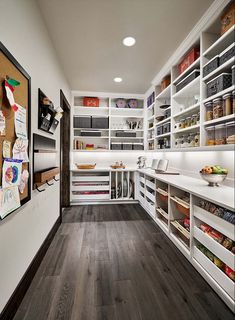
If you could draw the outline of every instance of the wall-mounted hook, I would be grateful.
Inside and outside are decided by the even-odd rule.
[[[54,183],[49,183],[47,180],[46,183],[49,187],[50,186],[54,185]]]
[[[36,184],[36,188],[38,192],[42,192],[46,190],[47,189],[42,189],[40,190]]]
[[[61,179],[56,179],[54,176],[53,180],[54,178],[54,182],[55,180],[56,182],[60,180]]]

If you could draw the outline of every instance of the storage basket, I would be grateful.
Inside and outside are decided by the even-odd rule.
[[[83,131],[82,129],[81,134],[81,136],[87,136],[96,137],[100,137],[101,136],[101,132],[99,131]]]
[[[217,55],[212,59],[208,62],[208,63],[204,65],[203,70],[203,74],[204,78],[206,76],[219,67],[220,60],[219,59],[219,55]]]
[[[119,132],[116,132],[116,137],[136,137],[136,132],[121,131],[117,131]]]
[[[87,107],[99,107],[99,99],[96,97],[84,97],[83,100],[83,105]]]
[[[144,146],[143,143],[133,143],[133,150],[144,150]]]
[[[122,150],[122,143],[118,142],[112,142],[111,145],[111,150]]]
[[[73,122],[74,128],[91,128],[91,116],[78,116],[80,117],[75,117],[73,118]]]
[[[230,87],[232,84],[232,75],[227,73],[223,73],[208,82],[207,83],[207,97],[209,97],[220,92],[221,91],[225,90],[225,89]]]
[[[194,47],[185,55],[183,59],[178,66],[179,74],[181,74],[199,57],[200,53],[200,48],[198,47]]]
[[[182,89],[191,82],[195,79],[200,75],[200,70],[196,69],[194,70],[187,76],[181,81],[177,84],[176,85],[176,92],[180,91]]]
[[[109,119],[108,117],[92,116],[92,128],[101,129],[108,129],[109,127]]]
[[[219,56],[219,61],[220,65],[222,65],[226,62],[232,58],[234,58],[235,56],[235,43],[232,43],[231,45],[222,52],[221,53]]]
[[[125,143],[122,143],[122,149],[125,150],[132,150],[132,143],[127,143],[129,142]]]

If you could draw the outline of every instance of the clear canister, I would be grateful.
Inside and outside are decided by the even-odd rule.
[[[179,130],[180,129],[186,128],[185,127],[185,119],[184,118],[180,120]]]
[[[191,118],[190,116],[186,118],[185,121],[185,126],[186,128],[191,126],[191,121],[192,123]]]
[[[208,102],[203,105],[205,105],[206,113],[206,121],[214,120],[213,119],[213,102],[211,101]]]
[[[223,100],[220,98],[218,98],[213,100],[213,119],[217,119],[218,118],[223,117]]]
[[[198,115],[197,114],[193,114],[191,118],[191,124],[192,126],[197,125],[197,121]]]
[[[194,139],[195,147],[199,147],[200,145],[200,134],[201,133],[197,132],[194,137]]]
[[[226,124],[226,143],[229,144],[235,144],[235,121],[233,121]]]
[[[226,144],[226,128],[225,124],[220,124],[215,126],[215,145],[221,145]]]
[[[232,114],[232,96],[230,93],[223,96],[223,115],[226,116]]]
[[[206,143],[208,146],[215,145],[215,126],[209,126],[211,127],[207,127],[206,130],[207,134],[207,138]]]

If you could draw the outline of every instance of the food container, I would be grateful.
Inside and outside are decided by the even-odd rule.
[[[196,69],[194,70],[182,80],[178,83],[176,85],[176,92],[178,92],[191,82],[195,79],[200,75],[200,70],[198,69]]]
[[[122,143],[118,142],[112,142],[111,145],[111,150],[122,150]]]
[[[215,127],[213,126],[209,126],[211,127],[207,127],[206,130],[207,134],[207,138],[206,143],[208,146],[215,145]]]
[[[91,116],[78,116],[80,117],[75,116],[73,119],[73,124],[74,128],[91,128]]]
[[[192,126],[197,125],[197,122],[198,114],[193,114],[191,118],[191,124]]]
[[[235,43],[233,43],[228,47],[219,55],[219,59],[220,65],[222,65],[229,60],[233,58],[234,58],[235,54]]]
[[[222,91],[226,89],[232,85],[232,75],[229,73],[222,73],[213,79],[208,82],[207,83],[207,97],[209,97]]]
[[[158,126],[157,129],[157,136],[163,134],[163,126]]]
[[[201,133],[197,132],[194,137],[195,145],[195,147],[199,147],[200,145],[200,134]]]
[[[213,119],[213,103],[214,102],[210,101],[204,104],[204,105],[206,109],[206,121],[214,120]]]
[[[162,79],[160,87],[160,91],[162,91],[168,87],[170,85],[171,81],[171,76],[169,76],[171,75],[167,76],[163,79]]]
[[[92,130],[93,131],[87,131],[81,130],[81,136],[99,137],[101,136],[101,132],[100,131],[96,131]]]
[[[223,115],[226,116],[232,114],[232,96],[230,93],[223,96]]]
[[[180,148],[181,144],[180,146],[180,138],[178,137],[179,138],[175,138],[175,148]]]
[[[191,121],[191,117],[190,116],[186,118],[185,121],[185,128],[190,127],[192,122]]]
[[[90,107],[99,107],[99,98],[95,97],[84,97],[83,100],[83,106]]]
[[[220,124],[215,126],[215,145],[222,145],[226,144],[226,128],[225,124]]]
[[[195,134],[194,133],[190,133],[189,136],[189,147],[195,147]]]
[[[171,126],[170,122],[167,122],[167,123],[163,125],[163,133],[169,133],[171,130]]]
[[[103,129],[108,129],[109,127],[109,119],[108,117],[92,116],[92,128]]]
[[[233,3],[228,7],[227,7],[224,13],[221,17],[221,35],[222,35],[232,27],[235,23],[235,4]]]
[[[210,73],[219,67],[219,55],[217,55],[212,59],[208,62],[208,63],[204,65],[203,70],[203,77],[207,76]]]
[[[133,150],[144,150],[144,146],[143,143],[133,143],[132,146],[133,146]]]
[[[136,132],[124,131],[117,131],[116,133],[116,137],[136,137]]]
[[[185,128],[185,121],[186,121],[183,117],[180,121],[179,129],[181,130],[181,129]]]
[[[235,85],[235,66],[234,64],[231,68],[232,74],[232,85]]]
[[[213,119],[217,119],[218,118],[223,117],[223,102],[221,98],[216,98],[218,99],[214,99],[213,102]]]
[[[179,74],[181,74],[196,60],[197,60],[200,55],[200,48],[198,47],[193,47],[183,58],[183,59],[178,66]]]
[[[122,149],[125,150],[132,150],[132,143],[126,142],[128,143],[122,143]]]
[[[175,131],[179,130],[180,128],[180,122],[176,122],[174,126]]]
[[[235,121],[233,121],[226,124],[226,143],[229,144],[235,144]]]

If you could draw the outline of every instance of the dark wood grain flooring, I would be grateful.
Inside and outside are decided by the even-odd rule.
[[[44,320],[48,319],[79,320],[196,320],[227,320],[234,319],[234,315],[160,229],[156,225],[139,205],[105,205],[72,207],[65,210],[63,217],[63,222],[42,262],[36,275],[14,319],[19,320]]]

